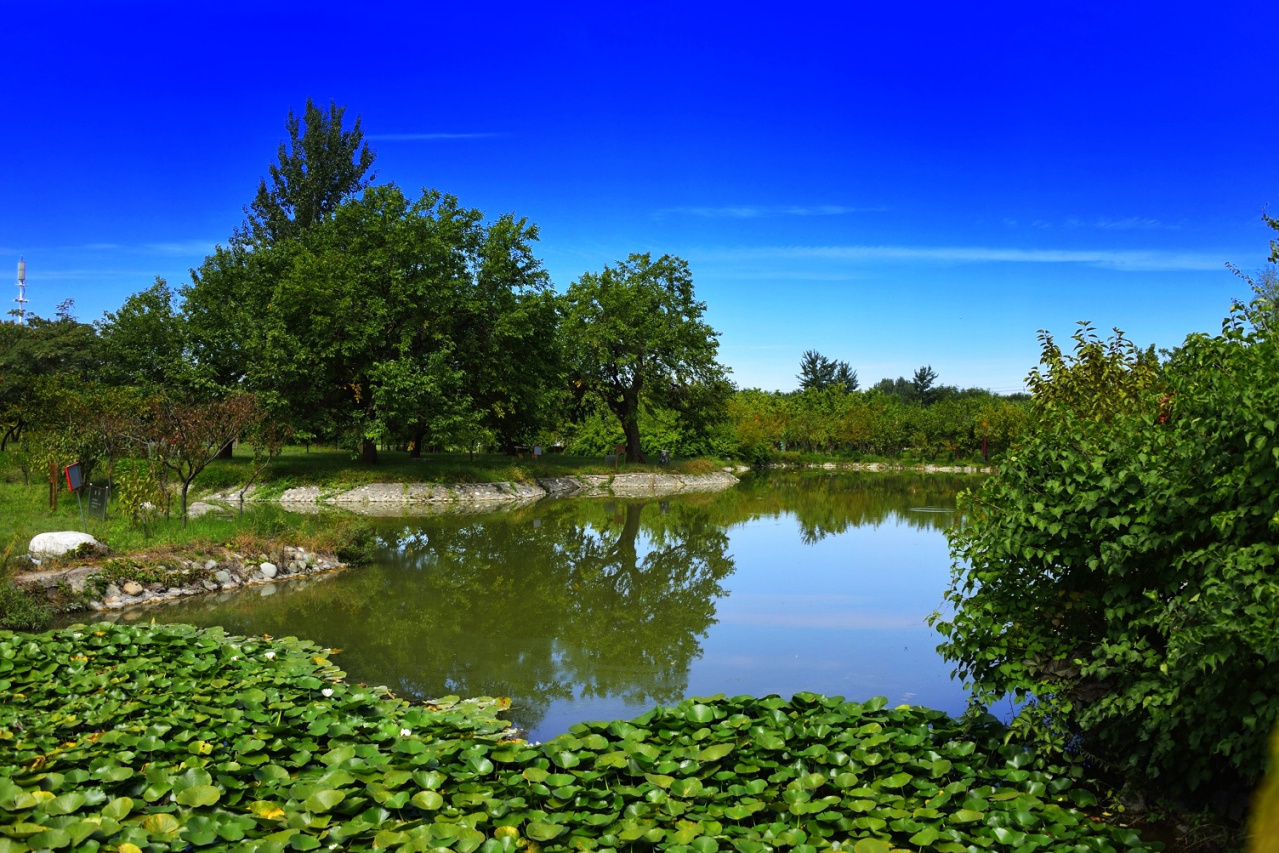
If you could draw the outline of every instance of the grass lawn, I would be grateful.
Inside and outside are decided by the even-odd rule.
[[[182,525],[176,496],[169,520],[159,517],[145,530],[122,516],[113,501],[105,521],[88,517],[83,525],[76,499],[62,484],[56,511],[48,507],[48,484],[33,475],[27,484],[11,453],[0,453],[0,553],[23,554],[31,537],[41,532],[86,529],[118,555],[147,550],[200,548],[203,544],[230,544],[242,551],[265,550],[281,539],[313,550],[334,552],[350,542],[360,528],[359,519],[328,515],[310,516],[262,508],[243,515],[207,515]],[[412,460],[405,452],[384,451],[377,466],[362,465],[345,450],[315,447],[308,451],[301,447],[289,448],[260,474],[255,484],[269,496],[296,486],[318,486],[330,490],[382,482],[474,483],[479,482],[532,482],[539,477],[644,472],[703,474],[716,470],[721,464],[709,459],[675,460],[672,465],[605,465],[602,457],[575,457],[553,454],[536,461],[497,454],[438,454]],[[232,459],[212,462],[192,484],[191,500],[205,493],[241,488],[253,473],[252,449],[238,446]],[[106,481],[104,465],[92,479],[96,485]]]

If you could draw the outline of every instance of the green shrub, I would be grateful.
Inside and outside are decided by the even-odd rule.
[[[12,580],[18,568],[18,538],[13,538],[0,555],[0,629],[38,631],[47,628],[52,618],[53,608],[42,595],[29,591]]]
[[[1037,428],[979,490],[960,497],[967,524],[950,535],[954,571],[947,599],[955,613],[933,619],[946,639],[940,649],[972,684],[976,700],[988,704],[1004,696],[1037,699],[1022,709],[1015,727],[1028,736],[1067,747],[1073,739],[1113,768],[1171,793],[1209,793],[1224,786],[1254,783],[1266,764],[1266,739],[1279,709],[1279,519],[1279,345],[1246,324],[1251,310],[1239,307],[1218,336],[1192,335],[1160,370],[1121,337],[1099,352],[1088,335],[1077,335],[1076,357],[1051,364],[1036,393]],[[1090,397],[1124,398],[1124,406],[1094,406]],[[1067,395],[1047,393],[1064,383],[1075,383]]]
[[[8,580],[0,580],[0,628],[23,631],[41,631],[49,626],[53,614],[53,608],[42,596]]]

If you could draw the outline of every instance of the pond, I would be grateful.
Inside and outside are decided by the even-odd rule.
[[[490,695],[512,697],[511,718],[535,740],[545,740],[581,720],[623,718],[690,696],[817,692],[861,700],[876,695],[959,714],[967,697],[935,650],[939,638],[924,621],[940,605],[949,569],[944,529],[956,523],[955,495],[978,482],[973,476],[807,473],[746,477],[739,486],[717,494],[645,500],[550,500],[506,512],[374,520],[384,547],[376,563],[351,571],[155,607],[128,616],[227,628],[230,633],[304,637],[343,651],[336,660],[352,681],[386,686],[405,698]]]

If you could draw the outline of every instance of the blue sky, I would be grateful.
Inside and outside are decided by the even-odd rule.
[[[1192,331],[1213,331],[1246,287],[1225,270],[1227,260],[1254,271],[1269,252],[1261,209],[1279,201],[1273,33],[1279,30],[1279,3],[846,4],[669,4],[630,9],[618,4],[220,3],[46,3],[4,6],[5,66],[0,75],[4,130],[0,135],[0,270],[9,270],[3,301],[10,308],[18,256],[27,259],[29,307],[48,317],[68,297],[82,320],[96,319],[160,275],[179,286],[215,243],[226,241],[283,139],[285,116],[312,98],[360,114],[381,180],[411,191],[435,187],[492,216],[514,211],[541,226],[540,255],[561,291],[579,276],[636,251],[686,257],[734,378],[742,386],[789,389],[806,348],[850,362],[865,384],[931,363],[945,383],[1016,391],[1037,357],[1038,328],[1066,339],[1079,319],[1122,328],[1139,344],[1175,345]]]

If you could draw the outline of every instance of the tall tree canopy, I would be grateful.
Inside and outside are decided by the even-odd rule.
[[[814,350],[807,350],[803,355],[800,365],[800,372],[796,378],[800,381],[800,390],[824,390],[829,387],[841,387],[850,394],[860,386],[857,374],[846,361],[839,361],[828,358]]]
[[[118,311],[106,313],[95,325],[100,339],[103,364],[101,378],[111,385],[136,385],[154,389],[173,389],[177,386],[185,386],[190,373],[187,355],[184,317],[175,306],[175,295],[164,279],[158,277],[152,286],[129,297]]]
[[[248,218],[243,236],[257,243],[287,239],[333,215],[343,201],[368,187],[374,175],[369,173],[376,155],[364,142],[358,115],[350,131],[343,128],[344,108],[331,103],[327,113],[308,99],[301,121],[291,110],[286,123],[289,140],[280,144],[276,163],[269,165],[270,184],[263,178],[251,205],[246,210]]]
[[[695,299],[692,278],[685,260],[667,254],[653,262],[649,254],[633,254],[598,273],[586,273],[564,294],[562,330],[572,379],[580,393],[596,395],[620,420],[626,440],[627,461],[645,461],[639,427],[640,404],[645,399],[661,403],[677,401],[694,387],[724,384],[726,369],[716,362],[718,333],[702,320],[705,304]]]
[[[358,445],[366,461],[376,461],[376,444],[392,440],[466,445],[484,432],[507,444],[527,439],[546,408],[542,399],[558,378],[554,300],[547,277],[530,249],[538,234],[535,226],[509,215],[487,224],[478,210],[461,208],[454,197],[430,191],[414,202],[393,186],[376,186],[338,206],[333,215],[289,239],[247,250],[241,247],[220,248],[195,275],[186,302],[196,334],[195,354],[224,381],[256,391],[295,428]]]

